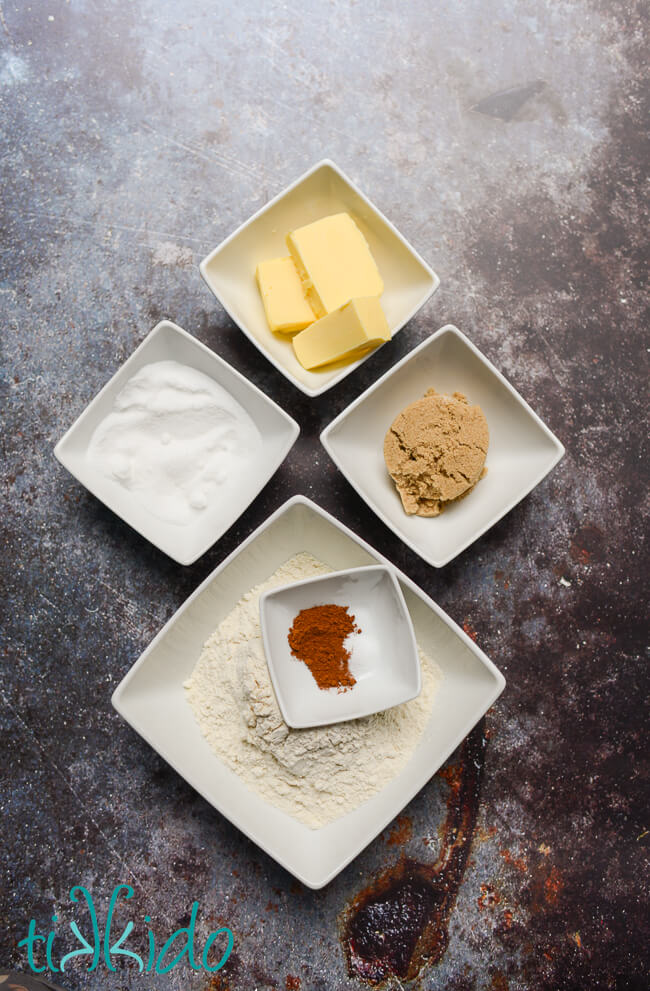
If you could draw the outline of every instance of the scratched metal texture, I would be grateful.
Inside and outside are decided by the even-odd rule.
[[[647,988],[649,979],[647,681],[641,588],[648,463],[643,452],[647,359],[643,330],[646,206],[642,196],[646,119],[644,3],[638,2],[507,0],[291,3],[3,0],[0,9],[0,104],[2,112],[2,466],[3,661],[0,694],[1,808],[0,965],[27,970],[18,942],[32,917],[45,932],[53,913],[70,920],[69,888],[85,883],[104,913],[114,884],[133,883],[136,946],[147,914],[162,939],[187,921],[192,900],[200,901],[199,932],[227,923],[235,934],[235,950],[225,970],[212,980],[183,966],[155,980],[124,968],[48,975],[70,991],[246,991],[250,989],[356,989],[382,979],[386,988],[513,991]],[[307,493],[386,554],[471,633],[507,676],[507,690],[465,746],[376,841],[322,892],[305,890],[194,793],[110,708],[110,693],[153,636],[201,580],[287,497]],[[240,520],[197,564],[183,569],[146,544],[68,476],[51,455],[54,443],[161,316],[169,316],[233,364],[298,419],[303,433],[287,461]],[[334,468],[316,441],[323,426],[413,346],[449,320],[460,326],[566,444],[567,456],[548,478],[493,530],[442,571],[431,570],[382,525]],[[199,278],[197,263],[208,250],[312,163],[329,155],[367,192],[440,274],[442,287],[398,338],[321,399],[307,400],[264,361],[223,312]],[[391,919],[382,963],[373,912]]]

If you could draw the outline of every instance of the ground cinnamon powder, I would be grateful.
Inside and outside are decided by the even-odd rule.
[[[321,690],[336,688],[340,691],[351,689],[357,681],[349,670],[348,664],[351,654],[344,646],[345,639],[353,632],[361,632],[356,625],[354,616],[349,614],[348,607],[332,604],[325,604],[303,609],[295,618],[288,635],[288,639],[292,654],[307,665]]]

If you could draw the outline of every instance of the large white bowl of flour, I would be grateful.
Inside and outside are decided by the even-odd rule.
[[[222,814],[306,885],[318,889],[332,879],[398,814],[444,762],[503,690],[505,679],[473,641],[404,574],[394,569],[411,617],[423,667],[423,692],[413,701],[362,720],[307,730],[291,730],[282,719],[265,666],[259,623],[259,595],[264,587],[331,571],[389,563],[381,554],[304,496],[291,498],[212,572],[160,632],[113,693],[113,705],[138,733]],[[337,759],[348,747],[350,759]]]

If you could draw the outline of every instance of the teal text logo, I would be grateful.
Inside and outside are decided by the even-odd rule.
[[[127,958],[135,963],[139,972],[166,974],[185,960],[192,969],[215,973],[225,965],[233,949],[234,937],[227,925],[209,933],[201,949],[196,947],[196,924],[199,908],[199,902],[193,902],[188,925],[176,931],[158,948],[149,916],[143,916],[147,927],[147,949],[143,955],[125,945],[136,924],[130,920],[119,934],[113,932],[116,907],[120,899],[127,901],[133,897],[134,891],[130,885],[120,884],[115,887],[112,893],[104,926],[100,927],[92,895],[85,887],[77,885],[70,890],[70,901],[76,905],[85,903],[88,917],[83,930],[74,918],[68,925],[78,944],[76,948],[60,956],[58,966],[55,961],[59,955],[55,952],[56,929],[44,934],[37,933],[35,919],[30,920],[27,936],[19,941],[18,946],[26,948],[29,967],[35,974],[49,970],[54,973],[64,972],[68,963],[76,958],[87,958],[87,971],[93,972],[102,964],[111,971],[116,972],[115,960]],[[44,945],[46,965],[40,966],[35,958]],[[59,917],[53,914],[52,921],[57,924]]]

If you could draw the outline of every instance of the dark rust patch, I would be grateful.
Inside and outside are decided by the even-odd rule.
[[[412,836],[412,823],[409,817],[404,815],[399,815],[395,820],[386,841],[389,846],[401,846],[410,840]]]
[[[472,640],[476,642],[477,638],[477,633],[472,627],[468,617],[463,623],[463,630]]]
[[[604,551],[605,539],[603,531],[593,524],[586,524],[579,529],[576,533],[570,547],[571,558],[578,563],[587,564],[593,561],[600,561],[604,559]]]
[[[561,891],[564,886],[564,883],[558,870],[555,866],[552,866],[549,874],[544,883],[544,890],[546,901],[553,905],[556,902]]]
[[[381,874],[353,900],[343,919],[343,945],[350,975],[372,984],[380,983],[389,977],[412,979],[426,966],[441,960],[448,944],[448,925],[467,862],[476,820],[486,741],[483,719],[463,744],[460,754],[459,768],[447,768],[443,778],[449,783],[448,810],[442,829],[442,845],[439,857],[433,866],[405,857]]]
[[[480,884],[480,894],[477,900],[479,909],[493,908],[499,904],[501,900],[501,896],[494,886],[488,883]]]
[[[231,991],[231,986],[225,978],[218,974],[210,979],[209,982],[205,987],[204,991]]]
[[[528,872],[528,863],[524,857],[515,857],[509,849],[501,849],[499,852],[504,861],[518,870],[520,873],[525,874]]]

